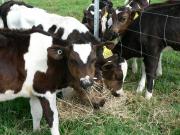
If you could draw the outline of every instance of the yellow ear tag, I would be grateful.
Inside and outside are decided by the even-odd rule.
[[[137,11],[134,17],[134,20],[138,18],[139,14],[138,15]]]
[[[108,16],[108,12],[106,10],[105,13],[103,17],[107,17]]]
[[[112,56],[113,54],[111,50],[104,46],[103,50],[103,54],[104,58],[108,58]]]

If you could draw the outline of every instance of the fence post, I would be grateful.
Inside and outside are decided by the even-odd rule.
[[[99,0],[94,0],[94,35],[98,40],[99,38]]]

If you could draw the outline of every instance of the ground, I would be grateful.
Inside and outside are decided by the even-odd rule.
[[[165,52],[162,59],[163,67],[163,76],[157,78],[155,85],[153,98],[149,101],[145,100],[144,97],[135,93],[136,86],[139,79],[139,75],[132,75],[131,71],[128,72],[128,76],[125,83],[126,97],[115,98],[111,97],[110,101],[113,101],[112,104],[118,101],[117,106],[108,106],[114,109],[114,112],[109,112],[108,109],[87,115],[79,117],[78,114],[72,118],[67,118],[63,114],[60,121],[61,125],[61,133],[64,135],[124,135],[128,134],[137,135],[143,134],[141,135],[163,134],[180,135],[180,58],[180,53],[171,51],[172,52]],[[41,132],[37,133],[32,133],[32,121],[29,108],[28,99],[17,99],[17,100],[6,102],[0,104],[0,135],[50,135],[49,129],[44,119],[42,122],[42,128]],[[83,11],[92,0],[27,0],[23,0],[31,4],[43,8],[51,12],[63,15],[73,16],[81,20]],[[119,6],[123,4],[123,0],[112,0],[115,6]],[[163,2],[160,0],[151,0],[154,2]]]

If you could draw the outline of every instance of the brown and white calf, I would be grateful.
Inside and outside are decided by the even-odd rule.
[[[31,31],[22,31],[0,30],[0,81],[0,101],[11,100],[15,98],[22,97],[30,98],[31,113],[33,120],[33,130],[40,130],[40,121],[42,117],[42,112],[44,112],[46,120],[47,120],[49,125],[51,129],[51,135],[59,135],[59,125],[58,114],[56,106],[56,90],[59,86],[59,80],[61,80],[61,73],[59,73],[60,69],[57,68],[59,67],[58,60],[53,56],[56,55],[58,59],[61,55],[58,50],[63,47],[61,42],[59,42],[57,50],[52,55],[49,51],[53,48],[53,39],[51,36],[42,34],[42,33]],[[58,64],[53,64],[55,62]]]
[[[144,74],[143,78],[145,78],[147,82],[147,85],[146,98],[149,99],[152,97],[153,88],[154,84],[156,70],[157,68],[160,55],[163,49],[168,46],[172,47],[175,51],[180,51],[180,38],[179,40],[180,32],[180,24],[179,26],[180,20],[180,11],[179,13],[180,6],[180,2],[178,1],[171,3],[167,2],[159,4],[154,4],[150,6],[140,13],[140,15],[128,28],[123,35],[121,41],[117,44],[113,50],[113,53],[116,53],[123,57],[127,59],[129,59],[133,57],[139,57],[143,58],[144,65],[143,68],[143,74]],[[136,91],[139,92],[143,92],[141,91],[145,88],[145,84],[144,82],[140,83],[140,87],[141,87],[140,91]]]
[[[78,63],[72,61],[70,66],[80,66],[79,71],[74,71],[70,72],[75,76],[71,77],[74,78],[78,76],[81,76],[81,72],[83,72],[83,68],[87,72],[89,67],[90,68],[88,59],[90,52],[90,47],[89,43],[96,44],[100,44],[94,38],[82,24],[74,18],[70,17],[64,17],[54,14],[47,13],[46,11],[26,4],[23,2],[9,1],[0,6],[0,10],[1,16],[3,20],[4,24],[5,27],[12,28],[20,29],[21,28],[30,28],[34,25],[38,25],[40,24],[42,25],[44,30],[49,31],[52,33],[56,33],[58,31],[59,34],[54,34],[58,37],[64,40],[66,40],[74,44],[74,48],[75,50],[79,55],[79,57],[83,60],[80,62],[76,62]],[[74,85],[76,84],[79,86],[80,84],[84,87],[91,86],[92,84],[92,77],[84,76],[84,79],[81,79],[81,83],[77,78],[77,81],[74,80]],[[100,99],[95,102],[93,101],[96,107],[103,104],[105,100],[101,99]],[[82,91],[78,94],[82,97],[86,98],[86,96],[82,95]],[[86,44],[86,46],[79,46],[78,48],[78,44]],[[76,86],[73,86],[73,88],[80,89],[80,88]],[[98,56],[98,60],[101,56],[101,54],[97,54]],[[82,66],[82,61],[84,63],[83,64],[87,66]],[[86,84],[82,83],[86,81]],[[92,62],[97,61],[95,60],[93,60]],[[74,57],[75,59],[74,55],[71,57]]]
[[[71,80],[75,80],[73,84],[75,85],[75,81],[79,87],[80,84],[83,88],[85,88],[92,85],[93,79],[91,76],[82,76],[83,72],[89,72],[88,69],[92,67],[89,64],[89,55],[91,54],[91,42],[93,42],[93,44],[99,44],[90,33],[89,33],[87,28],[77,20],[75,18],[69,17],[64,17],[54,14],[47,13],[46,11],[42,9],[36,8],[30,5],[28,5],[23,2],[11,1],[9,1],[0,6],[0,10],[1,16],[3,20],[2,21],[4,22],[4,26],[13,29],[13,28],[18,29],[24,28],[25,29],[30,28],[34,25],[38,25],[41,24],[44,30],[53,33],[57,33],[58,30],[57,38],[59,36],[60,39],[66,40],[72,43],[74,48],[74,51],[78,54],[73,54],[72,58],[76,59],[75,55],[79,55],[77,57],[81,59],[81,61],[76,63],[73,59],[70,63],[72,67],[75,66],[80,66],[79,71],[75,71],[77,70],[71,71],[71,73],[75,79],[75,77],[81,78],[81,81],[73,79]],[[96,58],[94,60],[90,62],[96,62]],[[75,88],[80,89],[76,87],[78,86],[73,86],[73,88]],[[85,46],[81,46],[82,43]],[[81,96],[85,98],[87,96]]]
[[[106,59],[107,62],[102,66],[102,73],[104,84],[105,82],[105,87],[109,89],[111,91],[112,95],[116,96],[117,97],[121,96],[124,94],[123,90],[123,86],[127,73],[127,63],[125,59],[117,56],[118,55],[114,55]]]
[[[27,31],[9,30],[0,30],[0,76],[0,101],[4,101],[13,99],[19,97],[30,97],[31,112],[33,119],[33,130],[39,130],[40,126],[40,122],[42,115],[42,109],[46,119],[51,129],[51,135],[59,135],[59,125],[58,114],[56,106],[56,93],[60,91],[60,89],[65,88],[69,86],[75,89],[82,99],[82,100],[86,100],[89,98],[95,107],[103,106],[105,100],[94,92],[92,95],[85,90],[92,85],[95,71],[96,55],[96,48],[101,47],[93,36],[88,32],[87,28],[83,25],[85,30],[87,30],[85,33],[75,30],[68,36],[67,40],[63,40],[62,38],[64,34],[64,29],[59,29],[53,37],[49,35],[41,30],[36,31],[32,30]]]

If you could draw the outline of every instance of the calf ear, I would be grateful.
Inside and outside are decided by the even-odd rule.
[[[113,50],[116,45],[115,46],[114,42],[110,41],[106,41],[108,42],[105,42],[100,45],[105,46],[109,49],[112,50]]]
[[[54,45],[52,46],[47,49],[48,53],[48,56],[56,60],[59,60],[63,58],[65,51],[65,49],[64,48],[57,45]]]
[[[32,29],[37,30],[43,30],[43,26],[40,24],[36,26],[34,25],[33,24]]]
[[[48,32],[52,34],[54,34],[57,28],[57,26],[56,25],[52,25],[49,29]]]

